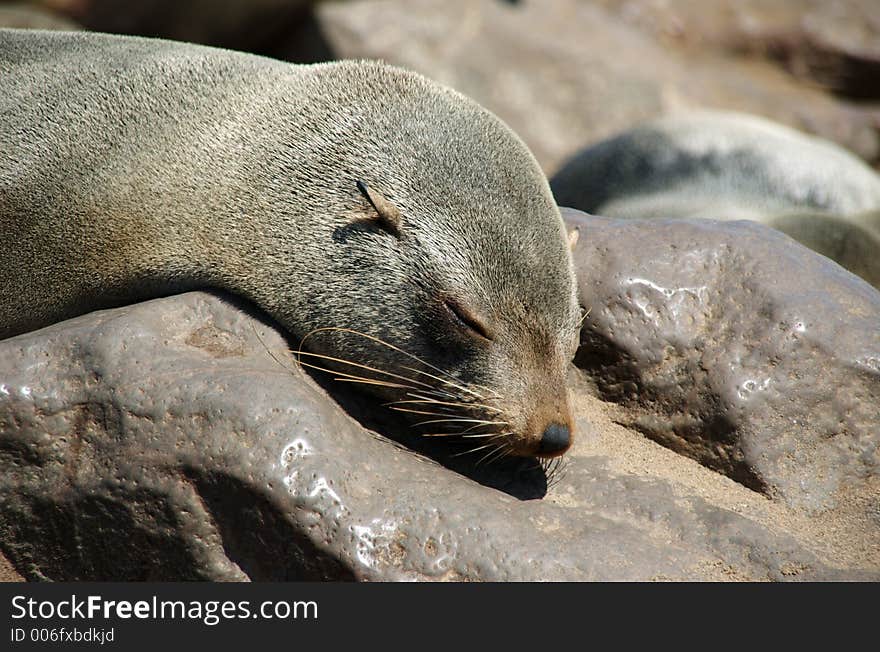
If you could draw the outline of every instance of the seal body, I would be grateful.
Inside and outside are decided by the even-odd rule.
[[[859,213],[880,207],[880,177],[861,160],[836,145],[758,117],[737,113],[702,111],[654,120],[592,146],[575,156],[554,175],[551,184],[559,204],[614,217],[692,217],[760,220],[769,215],[797,212]]]
[[[621,218],[692,217],[726,220],[747,219],[761,222],[788,234],[880,287],[880,262],[875,254],[880,246],[880,231],[871,212],[880,209],[880,176],[860,159],[831,143],[751,115],[705,111],[657,119],[585,149],[562,167],[550,183],[559,204],[602,215]]]
[[[556,455],[568,448],[572,424],[563,375],[577,344],[579,310],[565,230],[548,185],[530,152],[502,122],[464,96],[412,73],[376,63],[354,61],[299,67],[255,56],[174,42],[93,34],[1,30],[0,47],[0,337],[7,337],[96,309],[199,288],[220,288],[255,302],[313,352],[330,357],[375,392],[391,392],[405,409],[423,401],[446,420],[471,419],[501,453]]]

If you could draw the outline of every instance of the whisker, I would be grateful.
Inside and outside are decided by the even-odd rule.
[[[451,432],[447,432],[443,433],[424,433],[420,436],[429,437],[452,437],[475,438],[495,438],[497,433],[484,433],[465,435],[461,435],[461,433]]]
[[[489,425],[506,425],[505,422],[490,421],[457,417],[454,417],[446,419],[439,419],[423,421],[414,424],[410,427],[416,427],[436,423],[443,423],[447,422],[452,423],[473,423],[478,424],[467,429],[467,432],[476,428]]]
[[[412,392],[409,392],[405,395],[408,397],[429,400],[434,400],[431,395],[446,399],[455,399],[459,397],[459,395],[451,392],[435,388],[430,390],[426,389],[417,389]]]
[[[429,404],[456,407],[469,408],[471,409],[476,408],[488,410],[496,412],[501,412],[498,409],[487,405],[456,402],[447,402],[430,399],[418,400],[406,399],[387,404],[388,405],[413,404],[427,403]]]
[[[403,369],[424,375],[460,390],[467,391],[481,399],[485,398],[478,393],[458,384],[438,377],[418,369],[406,366],[401,366]],[[493,395],[488,398],[493,398],[497,399],[501,397],[498,392],[487,387],[476,383],[469,383],[470,387],[476,387],[484,390]]]
[[[505,445],[499,445],[496,450],[491,452],[483,457],[477,464],[478,465],[484,462],[487,464],[490,464],[502,458],[507,456],[509,453],[509,447]]]
[[[410,398],[407,398],[387,403],[386,405],[409,403],[420,404],[418,403],[429,404],[436,404],[447,405],[455,407],[470,407],[472,404],[454,401],[443,401],[433,398],[424,396],[410,392],[405,395]]]
[[[287,371],[293,373],[293,370],[281,361],[269,348],[266,344],[262,337],[258,332],[252,322],[251,327],[255,335],[261,344],[268,354],[272,357],[274,361]]]
[[[504,412],[490,403],[501,398],[497,391],[477,384],[463,383],[452,374],[380,338],[348,328],[326,327],[312,330],[301,339],[296,361],[302,366],[333,374],[334,380],[404,390],[406,398],[383,404],[389,408],[399,412],[434,417],[416,423],[412,427],[446,424],[439,429],[456,430],[452,432],[423,433],[424,437],[452,437],[487,441],[455,456],[485,452],[477,464],[507,456],[513,448],[503,440],[510,432],[486,432],[481,430],[495,427],[510,428],[509,423],[497,419]],[[436,373],[408,365],[399,365],[392,367],[408,373],[396,373],[346,359],[302,350],[308,339],[323,331],[349,333],[377,343],[413,360]],[[304,361],[303,358],[322,360],[342,365],[348,371],[337,371]],[[380,377],[367,376],[350,372],[351,369],[361,370]],[[483,419],[477,418],[470,411],[481,411],[476,415],[488,417]],[[479,388],[483,393],[472,388]]]
[[[453,455],[453,457],[458,457],[463,455],[472,454],[478,452],[487,448],[498,446],[494,442],[490,442],[490,443],[462,452]]]
[[[344,382],[358,382],[368,384],[374,384],[403,389],[416,389],[410,386],[398,383],[393,383],[364,377],[337,371],[299,361],[300,365],[318,370],[323,372],[340,376],[334,379]]]
[[[488,398],[496,399],[500,399],[501,395],[496,391],[486,386],[475,383],[470,383],[471,387],[476,387],[486,391],[487,392],[492,395]]]
[[[311,356],[360,368],[417,384],[423,387],[422,394],[437,394],[444,397],[455,398],[454,394],[437,389],[426,383],[420,381],[341,358],[299,350],[298,355]],[[417,387],[373,379],[328,369],[320,366],[297,360],[300,365],[327,373],[334,373],[345,377],[334,377],[334,381],[383,386],[392,388],[417,390]],[[286,366],[268,347],[262,337],[252,324],[252,330],[263,347],[273,360],[288,372],[293,372],[291,368]]]
[[[372,379],[345,377],[347,378],[339,377],[334,377],[333,381],[356,383],[388,387],[395,388],[404,389],[407,387],[396,383],[392,383],[387,381],[383,381]]]
[[[416,373],[421,374],[462,391],[468,392],[480,399],[485,399],[482,395],[456,383],[450,381],[421,370],[407,366],[400,365],[402,369]]]
[[[583,315],[578,323],[577,328],[580,328],[583,324],[586,319],[589,315],[592,309],[592,305]]]
[[[558,484],[564,476],[565,469],[567,464],[567,459],[564,455],[556,458],[540,460],[540,465],[545,474],[546,480],[546,484],[548,489]]]
[[[422,382],[411,378],[358,363],[336,357],[320,354],[308,352],[300,352],[299,355],[303,355],[315,357],[348,365],[388,376],[411,383],[432,389],[431,385]],[[327,370],[313,365],[312,368],[320,369],[332,373],[344,373]],[[300,361],[299,364],[308,364]],[[415,390],[417,388],[411,387]]]
[[[391,410],[410,413],[415,414],[419,414],[431,416],[443,417],[447,416],[454,415],[454,413],[443,413],[431,412],[419,410],[415,410],[407,408],[395,407],[390,407]]]
[[[506,427],[509,427],[509,424],[506,422],[487,422],[487,424],[480,424],[472,426],[460,432],[460,434],[465,435],[476,429],[485,425],[498,425]]]
[[[379,338],[352,329],[337,327],[322,327],[309,332],[301,340],[299,348],[301,352],[306,339],[319,332],[324,331],[329,331],[346,332],[363,337],[387,347],[398,352],[443,375],[450,378],[456,378],[449,373],[421,359],[413,354],[403,350]],[[479,396],[477,393],[467,388],[460,388],[464,391]]]

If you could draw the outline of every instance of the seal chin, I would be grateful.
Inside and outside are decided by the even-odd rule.
[[[543,432],[535,454],[539,457],[550,458],[561,456],[570,448],[572,441],[572,435],[570,426],[559,423],[552,423],[547,426]]]

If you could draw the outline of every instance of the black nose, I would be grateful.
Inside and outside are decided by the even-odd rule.
[[[570,430],[567,426],[557,423],[552,423],[544,430],[538,450],[538,454],[547,455],[561,454],[571,445],[571,435]]]

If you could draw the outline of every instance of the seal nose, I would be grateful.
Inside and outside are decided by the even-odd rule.
[[[537,451],[538,455],[551,456],[559,455],[565,452],[569,447],[571,443],[571,433],[569,427],[558,423],[551,423],[544,431]]]

